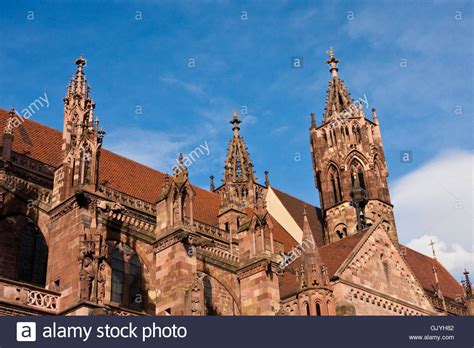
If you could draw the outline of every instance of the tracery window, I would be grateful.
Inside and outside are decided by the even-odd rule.
[[[117,248],[114,252],[110,263],[112,270],[111,302],[117,303],[122,306],[138,310],[143,309],[145,297],[143,293],[143,270],[142,264],[137,254],[129,247],[124,244],[123,248]]]

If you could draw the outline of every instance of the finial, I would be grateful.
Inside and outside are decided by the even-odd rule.
[[[315,129],[317,127],[315,118],[315,114],[313,111],[311,114],[311,129]]]
[[[212,174],[210,177],[210,191],[213,192],[215,190],[214,177]]]
[[[437,261],[437,259],[434,246],[437,243],[431,240],[430,241],[429,245],[432,247],[433,259]]]
[[[241,122],[238,118],[238,112],[234,109],[233,117],[230,122],[233,126],[234,135],[237,136],[240,129],[239,125],[242,121]]]
[[[307,215],[307,209],[306,211],[307,207],[307,205],[305,202],[303,205],[303,216],[306,217]]]
[[[80,56],[76,59],[75,64],[79,66],[77,67],[82,67],[86,65],[87,63],[86,59],[85,58],[84,59],[82,54],[80,54]]]
[[[264,172],[265,176],[265,186],[268,188],[270,186],[268,174],[269,174],[269,171],[267,170]]]
[[[98,136],[99,140],[102,140],[106,133],[103,129],[102,127],[98,133]]]
[[[333,77],[333,78],[338,77],[337,71],[338,72],[337,64],[339,63],[338,59],[334,56],[333,47],[331,46],[329,50],[326,52],[329,54],[329,58],[326,63],[330,65],[330,71]]]

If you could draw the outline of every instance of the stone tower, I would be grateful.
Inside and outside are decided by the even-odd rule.
[[[378,219],[382,219],[384,228],[397,246],[398,244],[397,234],[387,182],[388,173],[384,153],[379,124],[375,109],[372,109],[372,120],[367,119],[361,103],[352,99],[348,90],[338,75],[338,60],[330,48],[328,62],[332,78],[329,84],[322,124],[317,126],[314,114],[311,115],[310,140],[316,187],[319,191],[321,208],[324,218],[325,242],[330,243],[359,232],[375,223]]]
[[[219,212],[219,225],[221,229],[236,231],[238,230],[246,214],[245,209],[255,207],[258,200],[263,198],[265,188],[257,183],[253,165],[247,148],[242,137],[239,133],[241,120],[239,120],[237,111],[235,112],[230,122],[233,126],[233,134],[229,143],[225,164],[224,176],[222,180],[222,185],[214,190],[221,195],[221,206]]]

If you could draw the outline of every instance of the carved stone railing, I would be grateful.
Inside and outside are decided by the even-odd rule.
[[[5,302],[43,312],[46,314],[57,314],[59,306],[60,293],[42,288],[31,284],[15,281],[3,278],[0,278],[0,302]]]
[[[29,196],[36,199],[34,201],[43,203],[47,205],[51,205],[52,197],[51,191],[47,189],[42,188],[25,180],[12,175],[6,175],[5,183],[8,188],[12,190],[19,190],[23,192]]]
[[[239,262],[239,258],[237,250],[236,252],[231,254],[230,251],[226,250],[216,247],[203,247],[201,248],[200,249],[200,253],[209,257],[229,262],[234,264],[238,264]]]
[[[112,219],[128,225],[133,226],[139,230],[142,230],[148,233],[153,233],[156,225],[153,223],[145,221],[140,217],[129,213],[132,212],[125,210],[115,212],[111,210],[107,212],[106,211],[106,215]]]
[[[213,226],[194,220],[192,225],[195,229],[198,232],[226,241],[230,241],[230,233],[224,230],[217,227]],[[184,218],[186,224],[190,226],[190,219],[187,217]]]
[[[113,316],[140,316],[147,315],[144,313],[129,309],[126,309],[110,305],[109,306],[110,310],[110,314]]]
[[[49,166],[41,162],[20,154],[13,152],[12,154],[11,161],[13,164],[24,169],[28,170],[52,179],[54,172],[54,167]]]
[[[156,207],[155,205],[118,191],[114,190],[103,185],[99,185],[99,190],[104,196],[113,201],[118,202],[123,205],[151,215],[156,216]]]

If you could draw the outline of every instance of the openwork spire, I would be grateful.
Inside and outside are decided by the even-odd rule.
[[[338,73],[338,65],[339,61],[334,55],[332,48],[332,46],[328,52],[329,58],[326,63],[330,66],[330,71],[332,75],[332,79],[329,83],[329,86],[327,92],[325,109],[324,118],[324,122],[329,122],[336,114],[340,114],[345,111],[350,112],[354,105],[353,101],[343,81],[339,78]]]
[[[234,110],[234,115],[230,122],[233,126],[233,132],[234,132],[229,144],[226,160],[224,177],[223,182],[226,183],[253,182],[256,180],[252,162],[251,161],[248,151],[243,139],[239,133],[241,120],[238,119],[238,113]]]

